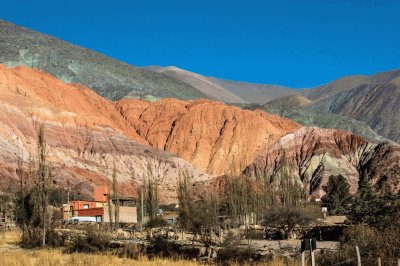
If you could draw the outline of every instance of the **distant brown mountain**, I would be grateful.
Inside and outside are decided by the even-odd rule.
[[[217,84],[223,87],[229,91],[237,95],[241,98],[248,103],[263,103],[271,101],[277,98],[286,96],[290,95],[299,94],[299,91],[297,90],[282,86],[277,85],[263,84],[258,84],[245,82],[225,80],[216,78],[209,78]]]
[[[292,95],[278,98],[271,101],[266,104],[269,108],[282,107],[290,108],[291,107],[301,107],[311,105],[312,101],[305,97],[301,95],[295,94],[297,95]]]
[[[241,98],[235,94],[231,92],[222,86],[219,85],[212,80],[208,78],[201,75],[178,68],[173,66],[165,67],[153,66],[149,66],[151,67],[146,67],[146,69],[172,77],[176,79],[184,82],[192,86],[212,99],[223,102],[230,103],[244,103],[245,101]]]
[[[256,103],[261,104],[283,96],[293,95],[299,93],[299,91],[289,88],[277,85],[259,84],[244,82],[226,80],[212,77],[207,77],[172,66],[167,67],[153,66],[144,68],[146,69],[169,76],[186,83],[192,86],[212,99],[228,103]]]
[[[365,75],[347,76],[337,79],[331,82],[326,84],[307,91],[304,95],[311,100],[315,101],[332,96],[339,93],[353,89],[361,85],[365,84],[369,85],[373,85],[390,82],[392,80],[400,76],[400,70],[395,70],[391,71],[383,72],[373,75],[369,76]]]

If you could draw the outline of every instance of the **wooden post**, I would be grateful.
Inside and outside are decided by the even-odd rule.
[[[305,266],[305,251],[302,251],[301,256],[301,266]]]
[[[397,266],[400,266],[400,259],[397,259]]]
[[[381,266],[381,259],[382,258],[378,257],[378,266]]]
[[[357,266],[361,266],[361,259],[360,255],[359,248],[358,246],[355,246],[357,257]]]

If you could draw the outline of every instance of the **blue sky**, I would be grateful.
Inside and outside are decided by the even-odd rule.
[[[184,0],[98,1],[86,0],[76,1],[38,0],[2,1],[0,8],[0,18],[24,26],[55,36],[72,43],[95,50],[128,63],[139,66],[150,65],[173,65],[205,75],[228,79],[262,83],[277,84],[300,88],[316,86],[345,75],[354,74],[370,74],[381,71],[400,68],[400,1],[345,0],[269,1],[200,0],[196,1]]]

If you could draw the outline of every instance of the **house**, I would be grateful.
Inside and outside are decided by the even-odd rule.
[[[114,220],[115,214],[115,207],[116,199],[112,198],[110,204],[108,201],[108,188],[104,186],[102,187],[95,187],[93,191],[93,201],[87,201],[81,200],[75,201],[71,201],[67,204],[63,204],[63,214],[64,220],[69,220],[73,217],[94,217],[96,220],[96,222],[110,222],[110,210],[109,206],[111,203],[111,208],[112,220]],[[120,204],[119,211],[119,221],[122,223],[137,223],[137,213],[136,202],[134,198],[122,197],[118,199]]]

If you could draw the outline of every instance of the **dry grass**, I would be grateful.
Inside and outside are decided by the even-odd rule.
[[[20,236],[18,231],[12,231],[8,232],[0,233],[0,265],[15,266],[30,266],[34,265],[43,266],[63,265],[68,266],[91,266],[106,265],[125,266],[125,265],[134,266],[196,266],[201,264],[193,261],[181,260],[159,259],[151,260],[146,257],[142,257],[137,260],[121,258],[111,254],[86,254],[82,253],[66,254],[59,249],[46,249],[30,250],[18,248]],[[271,261],[257,264],[261,266],[287,266],[298,265],[298,263],[289,263],[279,258],[276,258]],[[244,264],[231,264],[239,266]]]
[[[165,266],[169,265],[176,266],[184,266],[182,265],[194,266],[199,264],[189,261],[175,261],[164,259],[160,259],[150,260],[145,257],[143,257],[137,260],[119,258],[113,255],[94,255],[78,253],[72,254],[64,254],[58,249],[54,250],[41,250],[29,251],[25,250],[19,251],[9,251],[1,252],[0,261],[0,265],[17,266],[29,266],[33,265],[48,266],[56,265],[75,266],[86,266],[110,265],[123,266],[127,265],[134,266],[138,265],[149,266]]]
[[[19,231],[15,230],[16,231],[0,231],[0,247],[2,247],[10,245],[15,245],[19,244],[20,240],[20,235]]]

